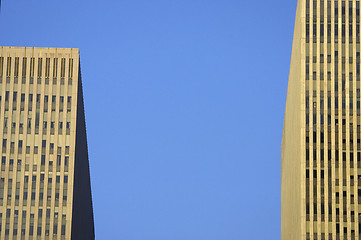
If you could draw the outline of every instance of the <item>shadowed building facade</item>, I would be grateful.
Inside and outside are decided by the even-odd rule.
[[[94,239],[94,227],[89,168],[82,88],[78,49],[49,48],[0,47],[0,152],[1,156],[0,171],[0,239]]]

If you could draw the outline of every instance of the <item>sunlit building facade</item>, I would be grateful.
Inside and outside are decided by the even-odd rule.
[[[87,144],[81,79],[78,49],[49,48],[0,47],[0,152],[1,156],[0,169],[0,239],[94,239],[94,227]]]

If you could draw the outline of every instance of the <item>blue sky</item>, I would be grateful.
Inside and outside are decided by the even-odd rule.
[[[296,6],[296,1],[282,0],[276,1],[202,0],[75,0],[4,0],[0,16],[0,46],[75,47],[80,49],[90,161],[96,233],[97,239],[154,240],[197,240],[280,239],[280,171],[280,154],[284,112]]]

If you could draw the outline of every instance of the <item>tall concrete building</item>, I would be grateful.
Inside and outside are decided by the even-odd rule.
[[[361,132],[360,101],[360,0],[298,0],[297,9],[285,117],[282,147],[282,240],[305,239],[360,239],[361,223],[361,151],[360,136]]]
[[[94,227],[90,180],[82,87],[78,49],[49,48],[0,47],[0,152],[1,156],[0,171],[0,239],[94,239]]]

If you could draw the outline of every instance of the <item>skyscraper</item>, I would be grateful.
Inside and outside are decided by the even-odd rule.
[[[87,145],[81,75],[78,49],[49,48],[0,47],[0,152],[1,156],[0,173],[0,239],[94,239],[94,226]]]
[[[360,112],[360,1],[356,0],[339,1],[331,0],[298,0],[287,98],[282,146],[282,239],[360,239],[361,225],[361,160],[360,127],[361,123]]]

